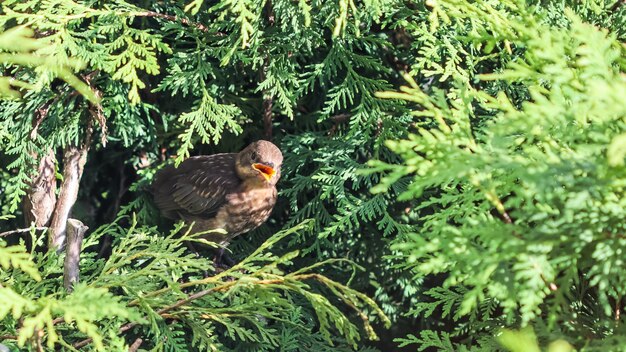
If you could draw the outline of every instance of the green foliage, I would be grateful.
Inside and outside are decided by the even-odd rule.
[[[18,333],[16,344],[22,347],[30,341],[36,345],[75,347],[84,339],[89,338],[91,349],[102,351],[112,350],[127,343],[118,331],[131,330],[133,335],[151,337],[145,347],[182,351],[194,348],[202,350],[229,349],[237,344],[254,345],[256,350],[272,350],[278,346],[299,346],[303,342],[295,336],[308,335],[304,345],[314,351],[320,345],[332,346],[335,334],[344,337],[347,344],[355,347],[360,337],[359,331],[323,292],[328,291],[354,309],[371,309],[385,319],[384,315],[370,298],[313,271],[319,267],[338,265],[339,261],[330,260],[289,272],[284,272],[298,255],[297,250],[279,256],[268,251],[275,243],[309,229],[310,221],[278,233],[236,265],[213,276],[203,278],[203,271],[211,268],[211,261],[184,252],[183,241],[201,241],[187,234],[174,235],[182,226],[177,226],[167,238],[160,235],[155,228],[140,226],[133,220],[127,229],[120,226],[122,218],[95,231],[85,244],[85,249],[95,246],[102,236],[113,236],[113,253],[106,259],[91,254],[82,261],[81,282],[70,294],[65,293],[58,275],[58,263],[62,259],[53,252],[42,254],[28,254],[21,246],[7,247],[6,265],[0,275],[3,285],[0,289],[0,298],[5,302],[0,311],[0,336]],[[314,313],[319,319],[319,326],[304,321],[304,309]],[[366,331],[374,337],[374,332],[365,318]],[[36,268],[30,255],[39,264]],[[294,304],[301,308],[293,310]]]
[[[253,1],[188,4],[189,13],[174,3],[147,2],[141,6],[121,1],[105,4],[66,0],[50,2],[4,2],[2,21],[6,28],[18,24],[35,32],[42,42],[51,43],[45,52],[59,62],[83,62],[77,75],[89,92],[53,79],[52,68],[44,66],[33,69],[18,62],[7,62],[16,78],[33,85],[43,76],[39,89],[24,93],[24,99],[0,102],[0,136],[5,142],[0,157],[9,172],[0,176],[3,213],[19,215],[7,224],[17,226],[22,199],[34,175],[39,157],[51,149],[56,156],[60,172],[62,149],[91,140],[92,144],[74,214],[99,231],[89,234],[81,262],[81,284],[71,295],[63,295],[59,279],[61,262],[55,254],[38,255],[33,259],[40,269],[46,294],[39,295],[28,286],[5,286],[32,304],[21,316],[3,319],[3,335],[23,334],[17,344],[37,348],[40,343],[68,347],[90,336],[90,348],[114,350],[126,348],[134,335],[144,338],[154,349],[261,350],[341,350],[357,346],[360,336],[376,337],[370,322],[386,326],[387,318],[367,296],[344,284],[352,274],[362,276],[366,269],[348,263],[357,256],[336,261],[332,257],[344,257],[341,249],[327,255],[309,255],[316,241],[312,233],[321,232],[326,223],[315,220],[315,232],[275,244],[281,256],[272,257],[250,248],[263,248],[264,238],[249,236],[250,250],[233,249],[240,262],[233,269],[202,279],[201,271],[210,269],[210,262],[187,253],[181,239],[159,236],[157,230],[143,226],[130,227],[112,222],[131,181],[140,181],[131,189],[141,191],[153,172],[140,170],[145,179],[136,179],[132,168],[142,168],[175,153],[176,161],[200,152],[235,151],[255,138],[263,100],[273,100],[274,128],[300,118],[308,126],[321,125],[311,130],[324,144],[332,141],[325,134],[334,116],[355,109],[351,134],[358,133],[359,123],[376,121],[386,103],[373,97],[374,91],[393,87],[380,77],[392,74],[378,59],[381,51],[390,49],[381,39],[371,35],[361,40],[349,34],[359,30],[350,20],[342,26],[341,42],[325,41],[323,32],[332,33],[338,6],[331,3],[278,1],[270,5]],[[355,170],[371,156],[365,153],[356,165],[346,154],[344,164],[353,179],[364,179],[357,185],[334,183],[338,187],[356,191],[350,199],[357,207],[341,216],[354,223],[345,230],[356,231],[355,217],[372,209],[372,205],[359,205],[369,196],[368,189],[374,183],[369,176],[356,176]],[[142,221],[155,222],[155,214],[142,196],[130,202]],[[311,216],[288,219],[289,209],[276,209],[276,233],[281,227],[290,228]],[[200,290],[216,291],[159,316],[158,311]],[[358,143],[383,132],[372,129],[366,135],[341,148],[354,154],[367,150]],[[363,16],[359,23],[368,25],[383,12],[358,7]],[[111,311],[101,311],[87,303],[98,299],[111,301]],[[382,218],[389,196],[376,198],[377,220]],[[94,312],[78,311],[70,313],[71,321],[58,320],[71,305]],[[293,249],[297,242],[299,246],[308,257],[297,256]],[[138,324],[123,335],[118,332],[126,324]],[[110,249],[96,247],[112,238]],[[98,101],[84,99],[85,93],[100,97]],[[353,325],[356,318],[365,324],[362,330]],[[337,66],[332,59],[350,55]],[[349,132],[337,125],[337,137]],[[28,330],[19,324],[29,318]],[[47,331],[41,342],[37,331]],[[396,224],[387,213],[386,223]],[[291,272],[283,271],[293,261]],[[93,137],[87,131],[94,125]],[[318,64],[328,54],[324,65]],[[206,146],[221,143],[219,148]],[[151,292],[160,292],[144,299]]]
[[[179,123],[191,125],[179,137],[182,143],[178,151],[177,163],[180,163],[189,156],[189,151],[197,141],[198,137],[202,143],[218,143],[226,127],[230,130],[237,134],[241,133],[241,128],[234,119],[242,112],[237,107],[230,105],[225,105],[217,104],[208,92],[204,91],[199,105],[198,110],[183,114],[179,118]]]
[[[447,88],[424,91],[411,77],[401,91],[380,93],[381,97],[410,101],[421,107],[413,113],[423,120],[407,140],[388,142],[388,146],[403,158],[404,164],[371,163],[386,175],[374,191],[383,192],[400,179],[410,175],[413,181],[398,199],[422,199],[415,210],[419,216],[420,230],[397,241],[395,246],[415,276],[445,275],[443,282],[425,292],[428,299],[411,312],[429,318],[435,311],[454,322],[453,336],[467,346],[478,343],[482,334],[491,334],[500,327],[542,325],[541,337],[560,337],[585,350],[605,350],[624,338],[620,311],[625,287],[619,278],[626,269],[618,253],[622,253],[625,211],[623,155],[618,146],[626,128],[626,110],[621,102],[626,93],[624,49],[614,35],[585,23],[571,10],[565,9],[561,18],[565,25],[554,26],[551,19],[536,15],[533,8],[521,8],[514,3],[498,5],[439,2],[441,6],[432,14],[445,23],[459,23],[471,26],[470,34],[458,40],[475,42],[472,32],[482,33],[481,43],[492,41],[503,48],[520,48],[519,55],[491,73],[474,74],[469,82],[460,71],[451,74],[456,83]],[[453,350],[447,334],[430,331],[400,342]],[[511,334],[506,332],[499,341],[506,346],[513,346]],[[526,92],[521,96],[507,91],[521,86]],[[509,85],[494,91],[492,84],[498,81]],[[591,312],[593,323],[584,320],[582,311]]]
[[[97,102],[98,98],[89,88],[86,84],[78,79],[73,72],[85,66],[80,60],[73,58],[60,59],[50,53],[55,49],[47,40],[33,38],[34,32],[28,27],[19,26],[6,31],[0,34],[0,63],[32,67],[41,74],[36,82],[31,83],[18,79],[14,79],[7,77],[0,77],[0,97],[19,99],[22,95],[18,89],[31,90],[40,90],[47,79],[56,78],[62,79],[92,102]],[[2,18],[2,22],[7,20]]]
[[[536,336],[532,330],[528,328],[522,329],[524,330],[516,331],[504,330],[498,338],[498,341],[506,348],[511,351],[527,351],[532,352],[537,351],[541,351]],[[550,343],[547,349],[548,352],[567,352],[573,350],[572,346],[564,340],[558,340]]]
[[[625,120],[624,42],[626,38],[626,6],[615,0],[558,1],[382,1],[259,0],[102,2],[78,0],[2,2],[0,56],[4,70],[0,86],[0,142],[0,211],[2,231],[22,227],[22,203],[42,157],[52,152],[58,179],[63,172],[63,151],[69,147],[91,144],[73,215],[93,229],[84,243],[80,283],[70,295],[61,288],[62,257],[42,249],[34,232],[10,234],[0,248],[0,294],[13,302],[1,311],[0,335],[16,337],[1,342],[11,347],[65,349],[90,337],[90,349],[124,350],[139,337],[145,350],[298,351],[376,350],[358,337],[381,335],[380,349],[499,350],[516,346],[565,350],[563,341],[580,350],[613,350],[625,344],[621,311],[623,295]],[[271,130],[284,155],[279,200],[267,225],[234,241],[229,248],[238,265],[214,274],[205,249],[197,257],[184,247],[183,240],[198,241],[166,228],[145,192],[155,170],[170,159],[178,163],[192,155],[237,151]]]

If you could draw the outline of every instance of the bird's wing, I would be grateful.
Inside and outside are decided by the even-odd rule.
[[[208,216],[216,212],[226,201],[226,196],[238,188],[240,181],[235,170],[236,154],[214,154],[216,155],[192,157],[186,160],[177,169],[165,171],[161,182],[163,187],[160,191],[163,196],[154,198],[158,207],[165,213],[178,213]]]

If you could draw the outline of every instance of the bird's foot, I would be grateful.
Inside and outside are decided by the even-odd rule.
[[[226,248],[222,247],[218,249],[216,254],[213,259],[214,269],[215,267],[216,272],[221,272],[229,269],[236,264],[234,260],[227,254],[225,253],[225,249]]]

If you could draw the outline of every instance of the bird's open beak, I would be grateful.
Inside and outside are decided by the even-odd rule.
[[[271,181],[269,180],[275,175],[276,171],[270,166],[263,164],[259,163],[256,163],[252,164],[252,167],[263,175],[267,181]]]

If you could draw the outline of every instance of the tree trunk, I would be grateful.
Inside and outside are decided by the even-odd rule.
[[[72,208],[77,199],[80,180],[82,176],[88,150],[88,143],[81,148],[73,147],[66,147],[64,155],[63,179],[56,208],[50,227],[48,240],[50,248],[61,249],[65,241],[67,222]]]

